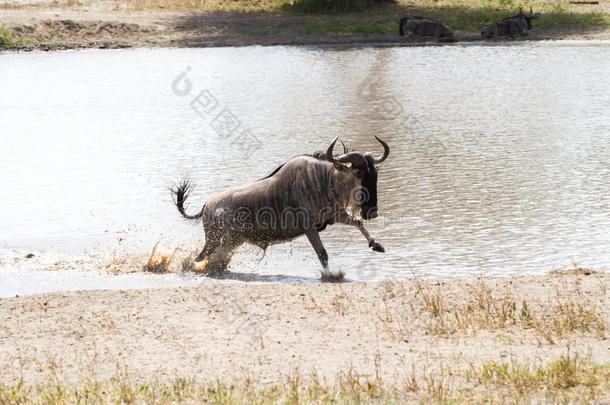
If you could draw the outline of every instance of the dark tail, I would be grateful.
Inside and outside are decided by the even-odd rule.
[[[188,220],[193,220],[197,222],[200,220],[203,215],[203,208],[198,214],[194,215],[188,215],[185,211],[184,207],[184,203],[191,193],[193,188],[191,184],[188,180],[183,180],[174,188],[170,188],[170,190],[175,197],[174,202],[178,210],[183,217]]]

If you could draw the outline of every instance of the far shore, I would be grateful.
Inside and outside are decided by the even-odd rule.
[[[104,7],[102,2],[96,5],[56,6],[45,4],[34,6],[3,6],[0,0],[0,50],[29,51],[99,48],[214,47],[263,45],[345,45],[358,46],[389,45],[396,46],[445,45],[432,39],[406,39],[398,35],[398,13],[403,11],[394,9],[356,13],[321,15],[269,12],[252,12],[144,9],[115,9]],[[595,18],[583,17],[578,14],[557,15],[557,19],[566,19],[566,24],[556,23],[550,18],[540,27],[532,29],[528,36],[511,40],[502,39],[482,42],[494,44],[511,44],[533,40],[610,40],[610,23],[603,23],[604,19],[610,20],[605,8],[602,13],[594,14]],[[454,30],[457,43],[481,42],[480,33],[472,23],[465,23]]]
[[[533,277],[408,280],[390,283],[326,283],[302,285],[246,282],[190,288],[120,291],[97,291],[45,294],[0,300],[0,397],[19,394],[32,400],[43,394],[49,399],[59,394],[68,399],[97,390],[95,396],[114,401],[166,399],[160,403],[204,400],[230,394],[240,402],[253,400],[295,402],[289,398],[331,398],[349,400],[448,402],[490,401],[503,404],[508,397],[518,401],[590,402],[610,398],[610,340],[608,336],[610,274],[576,269]]]

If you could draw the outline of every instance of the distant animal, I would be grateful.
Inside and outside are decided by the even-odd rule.
[[[337,223],[353,226],[359,229],[374,252],[385,252],[383,246],[373,238],[364,225],[364,220],[377,218],[377,166],[386,160],[390,152],[389,146],[383,141],[376,137],[383,148],[383,154],[377,157],[372,154],[345,150],[340,156],[333,156],[333,150],[338,139],[334,139],[325,152],[320,151],[310,155],[301,155],[284,162],[270,174],[249,184],[224,191],[207,200],[198,214],[190,215],[185,212],[184,204],[192,189],[189,181],[183,181],[171,191],[175,197],[174,203],[182,216],[189,220],[202,221],[206,238],[205,245],[195,260],[198,269],[209,274],[217,274],[225,270],[235,249],[244,243],[249,243],[264,249],[273,244],[286,242],[305,234],[322,264],[322,280],[341,280],[344,274],[339,271],[331,271],[328,261],[328,255],[320,239],[320,233],[329,225]]]
[[[491,23],[485,23],[481,24],[481,36],[485,39],[490,39],[496,37],[514,37],[515,35],[524,36],[528,35],[528,30],[532,30],[532,21],[535,17],[532,8],[530,8],[530,14],[524,14],[521,8],[515,16],[505,18],[499,22]]]
[[[449,26],[437,20],[430,18],[418,16],[414,16],[412,17],[404,17],[399,20],[399,35],[409,37],[413,36],[426,37],[433,37],[442,40],[453,40],[453,32]]]

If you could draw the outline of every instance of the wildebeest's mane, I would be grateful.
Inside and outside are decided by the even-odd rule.
[[[257,180],[260,180],[267,179],[273,176],[289,161],[295,158],[304,156],[308,157],[312,157],[317,159],[320,160],[326,160],[326,154],[322,151],[317,151],[311,154],[303,154],[294,156],[286,161],[284,162],[276,168],[269,174]]]

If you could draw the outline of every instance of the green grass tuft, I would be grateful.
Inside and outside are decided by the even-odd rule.
[[[561,12],[542,13],[538,18],[534,20],[534,28],[582,27],[597,27],[601,28],[606,27],[610,27],[610,15],[598,12],[581,13]]]
[[[15,43],[15,41],[12,34],[10,30],[3,25],[0,25],[0,48],[7,48],[13,46]]]
[[[478,383],[495,385],[509,388],[521,394],[536,391],[566,390],[579,386],[592,387],[601,385],[603,381],[610,377],[610,369],[607,364],[597,364],[593,362],[590,356],[586,357],[568,354],[543,366],[534,367],[527,363],[487,362],[479,369],[470,370],[470,377],[474,376]]]

